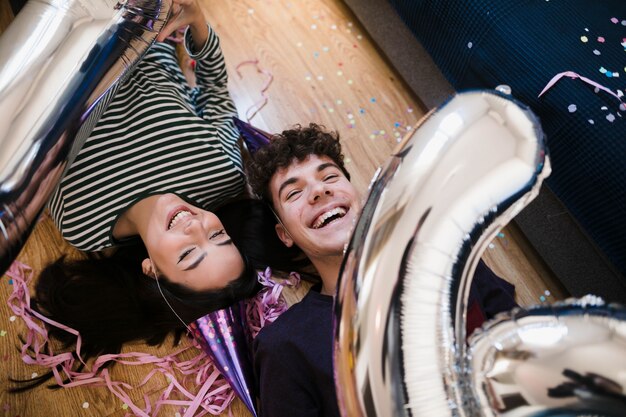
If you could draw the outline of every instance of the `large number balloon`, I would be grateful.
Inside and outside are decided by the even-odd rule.
[[[70,164],[118,87],[153,41],[166,20],[172,0],[130,0],[117,3],[110,0],[30,0],[0,39],[0,273],[4,272],[17,255],[44,205],[59,181],[66,167]]]
[[[578,300],[571,300],[551,306],[538,306],[527,309],[519,309],[507,314],[503,314],[471,338],[466,367],[466,374],[472,390],[466,397],[477,401],[473,406],[468,404],[469,415],[493,417],[511,415],[522,417],[545,416],[587,416],[620,417],[626,415],[626,308],[614,305],[606,305],[596,297],[588,296]]]
[[[499,230],[537,194],[541,183],[550,171],[539,124],[531,112],[507,98],[494,92],[472,92],[457,95],[439,110],[429,115],[413,135],[403,142],[388,164],[372,182],[369,195],[346,252],[341,273],[335,309],[335,363],[339,403],[344,416],[463,416],[467,403],[467,381],[462,372],[465,349],[465,313],[471,277],[482,252]]]

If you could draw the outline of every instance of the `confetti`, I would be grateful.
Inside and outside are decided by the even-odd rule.
[[[601,110],[605,111],[609,109],[608,108],[607,106],[603,106],[602,105]]]
[[[352,27],[353,25],[353,23],[352,22],[348,22],[347,26],[348,24],[348,27]]]
[[[354,84],[353,83],[353,80],[351,79],[350,79],[346,82],[350,85]]]
[[[500,232],[497,236],[500,238],[504,238],[505,237],[504,233]]]
[[[496,246],[492,243],[491,243],[488,245],[489,249],[494,249],[495,247]]]
[[[328,52],[330,48],[327,46],[325,46],[322,48],[324,52]]]
[[[302,47],[303,45],[303,43],[301,42],[299,42],[295,45],[298,47]]]
[[[6,330],[1,330],[0,332],[0,336],[2,337],[6,336],[7,332]]]
[[[360,108],[359,111],[360,114],[362,115],[366,113],[366,110],[364,108]]]
[[[394,136],[399,137],[400,137],[400,133],[399,132],[395,132],[394,135]]]
[[[13,285],[13,280],[11,279],[7,282],[11,285]]]
[[[619,110],[622,111],[626,111],[626,105],[625,103],[621,103],[619,107]]]
[[[338,72],[337,70],[337,75],[340,76],[344,75],[343,74],[343,73],[340,69]]]
[[[311,79],[311,76],[307,76],[304,78],[308,81],[311,81],[312,77]]]
[[[341,99],[337,99],[339,100],[336,100],[336,104],[339,105],[341,105],[343,103]]]
[[[319,52],[314,52],[313,55],[314,58],[318,58],[319,56]]]
[[[610,19],[611,22],[615,24],[616,24],[620,21],[616,18],[614,17]]]
[[[539,298],[541,302],[545,302],[546,300],[545,296],[541,295],[543,296],[540,296]]]
[[[603,43],[605,42],[605,38],[600,36],[600,37],[597,38],[597,40],[599,43]]]
[[[9,319],[10,322],[14,322],[16,320],[16,316],[10,316]]]
[[[380,130],[380,135],[385,135],[386,133],[386,131],[384,130]]]
[[[371,99],[370,97],[370,102],[375,103],[376,103],[376,97],[372,97]]]
[[[578,107],[574,104],[572,104],[568,106],[568,110],[571,114],[572,113],[576,112],[577,108]]]
[[[587,36],[584,36],[584,35],[580,37],[580,39],[583,43],[587,43],[588,41],[588,40]]]
[[[607,120],[612,123],[613,122],[615,121],[615,116],[611,113],[609,113],[606,117]]]
[[[248,14],[254,14],[254,9],[248,9]]]
[[[589,119],[588,122],[589,123],[592,125],[595,124],[594,120],[593,119]]]
[[[129,408],[129,407],[128,405],[124,403],[125,404],[122,404],[121,408],[125,410]]]
[[[332,108],[330,108],[328,109],[329,113],[334,113],[334,109]]]
[[[316,78],[321,81],[325,78],[321,75],[320,75]]]
[[[413,112],[413,108],[410,108],[410,106],[407,110],[408,113],[412,113]]]
[[[369,137],[371,138],[369,139],[373,139],[371,140],[375,139],[375,134],[371,134]]]
[[[38,375],[38,373],[34,372],[31,374],[31,379],[33,379],[37,377]]]
[[[397,128],[401,126],[402,125],[398,122],[395,122],[394,125],[395,128]]]
[[[350,119],[353,119],[354,118],[353,114],[350,113],[350,115],[349,113],[347,117]]]
[[[473,46],[473,43],[472,42],[468,42],[467,46],[470,50]]]
[[[311,27],[312,30],[316,30],[317,29],[317,25],[316,24],[312,24]]]
[[[357,39],[360,40],[362,40],[362,35],[357,35]]]
[[[547,296],[550,296],[551,294],[552,293],[548,290],[545,290],[544,294]]]
[[[336,30],[337,29],[337,25],[333,24],[331,27],[332,30]]]
[[[593,53],[598,56],[602,54],[601,53],[599,50],[595,49],[594,48]]]
[[[345,158],[345,160],[344,160],[346,163],[350,163],[352,161],[351,158]]]

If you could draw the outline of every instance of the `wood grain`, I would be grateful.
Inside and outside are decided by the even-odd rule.
[[[271,73],[273,80],[267,92],[268,102],[251,122],[269,132],[277,132],[295,124],[319,123],[339,132],[345,149],[347,166],[359,191],[364,193],[375,169],[386,160],[399,140],[424,113],[422,105],[408,90],[392,68],[387,64],[353,15],[340,0],[202,0],[205,15],[220,36],[230,76],[230,88],[241,117],[245,118],[246,111],[262,98],[261,91]],[[52,390],[42,387],[16,395],[0,390],[0,404],[6,416],[123,416],[127,413],[121,401],[101,387]],[[550,291],[549,300],[559,299],[567,295],[515,228],[508,226],[485,254],[484,259],[498,274],[516,285],[519,302],[523,304],[538,303],[539,297]],[[4,389],[10,386],[8,377],[29,379],[39,368],[26,365],[21,361],[17,347],[24,328],[21,322],[8,319],[13,315],[5,303],[0,303],[0,330],[7,332],[0,339],[0,372]],[[63,254],[75,257],[82,256],[65,243],[49,218],[45,217],[38,225],[18,258],[38,271],[45,264]],[[113,378],[137,385],[150,370],[150,366],[115,366],[112,370]],[[163,376],[157,375],[147,384],[132,391],[132,399],[142,406],[144,393],[154,400],[168,383]],[[174,350],[170,340],[161,347],[151,347],[141,344],[129,345],[125,351],[142,351],[163,356]],[[13,17],[4,1],[0,6],[0,32]],[[5,276],[0,282],[0,296],[7,299],[13,287]],[[297,302],[309,287],[305,285],[298,290],[286,293],[289,303]],[[238,399],[231,408],[234,416],[250,416]],[[185,410],[169,407],[158,414],[162,416],[183,415]],[[251,65],[247,61],[257,61],[259,66]]]

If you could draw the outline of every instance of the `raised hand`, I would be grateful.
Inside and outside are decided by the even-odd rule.
[[[171,34],[180,28],[190,26],[191,34],[196,48],[201,48],[204,44],[208,36],[208,31],[205,19],[197,0],[172,0],[172,13],[168,21],[157,37],[157,41],[163,41]]]

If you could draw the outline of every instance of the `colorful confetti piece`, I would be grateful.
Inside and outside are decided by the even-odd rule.
[[[599,50],[595,49],[594,48],[593,53],[598,56],[602,54],[601,53]]]
[[[541,302],[545,302],[546,300],[545,296],[541,295],[543,296],[540,296],[539,298]]]
[[[568,106],[568,110],[571,114],[572,113],[576,112],[577,108],[578,107],[574,104],[572,104]]]
[[[125,410],[129,408],[129,407],[128,405],[124,403],[125,404],[122,404],[121,408]]]
[[[376,103],[376,97],[372,97],[371,99],[370,97],[370,102],[375,103]]]
[[[603,43],[605,42],[605,38],[600,36],[600,37],[597,38],[597,40],[599,43]]]
[[[316,30],[317,29],[317,25],[316,24],[312,24],[311,27],[312,30]]]
[[[616,18],[614,17],[610,19],[611,22],[615,24],[616,24],[620,21]]]
[[[89,403],[87,402],[85,402],[82,404],[82,408],[85,409],[89,408]]]
[[[349,163],[352,162],[351,158],[346,158],[344,159],[345,163]]]
[[[488,245],[489,249],[494,249],[495,247],[496,246],[492,243],[491,243]]]
[[[7,332],[6,330],[0,330],[0,336],[2,337],[6,336]]]
[[[589,119],[588,122],[588,123],[592,125],[595,124],[594,120],[593,119]]]
[[[346,82],[350,85],[354,84],[353,83],[353,80],[351,79],[350,79]]]
[[[584,36],[584,35],[580,37],[580,39],[583,43],[587,43],[588,41],[588,40],[587,36]]]
[[[10,316],[9,319],[10,322],[14,322],[16,320],[16,316]]]
[[[33,379],[37,377],[38,375],[38,373],[34,372],[31,374],[31,379]]]
[[[473,47],[473,43],[472,42],[468,42],[467,44],[467,48],[470,49]]]
[[[612,123],[613,122],[615,121],[615,116],[611,113],[609,113],[606,117],[607,120]]]
[[[545,290],[544,294],[547,296],[550,296],[551,294],[552,293],[548,290]]]

